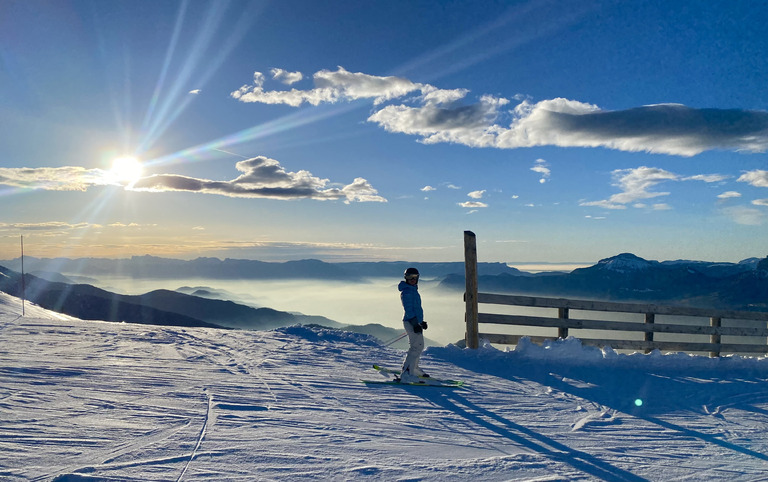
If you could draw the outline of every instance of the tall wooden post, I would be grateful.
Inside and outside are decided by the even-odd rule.
[[[655,323],[655,313],[645,313],[644,321],[647,325],[651,325]],[[644,341],[649,342],[649,343],[654,341],[654,332],[649,330],[645,332],[644,337]],[[646,348],[645,351],[646,355],[652,351],[650,348]]]
[[[721,327],[721,317],[710,317],[710,327]],[[711,334],[710,337],[710,343],[720,345],[721,341],[721,335],[717,334]],[[710,357],[720,357],[720,350],[719,348],[715,351],[710,351]]]
[[[470,231],[464,231],[464,238],[465,262],[465,278],[466,282],[465,299],[466,306],[465,313],[466,330],[465,339],[467,348],[476,349],[479,347],[478,324],[478,299],[477,301],[478,287],[476,238],[474,233]]]
[[[558,319],[569,319],[569,308],[558,308]],[[567,327],[558,327],[558,338],[562,339],[566,339],[569,335],[568,336],[569,331]]]

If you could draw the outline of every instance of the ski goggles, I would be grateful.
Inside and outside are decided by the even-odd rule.
[[[408,280],[412,280],[416,279],[417,280],[419,279],[419,275],[417,274],[407,274],[409,275],[405,275],[405,279]]]

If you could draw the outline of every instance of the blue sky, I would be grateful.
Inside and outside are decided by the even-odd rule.
[[[726,261],[765,256],[768,233],[768,55],[768,6],[759,1],[331,1],[73,1],[3,0],[0,13],[0,259],[17,257],[22,234],[27,255],[46,257],[157,255],[184,258],[207,256],[276,260],[280,259],[461,261],[464,229],[476,232],[481,261],[588,263],[623,252],[660,260],[681,258]]]

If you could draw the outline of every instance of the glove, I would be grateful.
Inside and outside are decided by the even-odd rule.
[[[426,330],[428,326],[427,327],[427,323],[426,321],[422,321],[420,325],[422,329],[422,330]]]
[[[414,333],[422,333],[423,329],[421,324],[417,324],[413,326],[413,329]]]

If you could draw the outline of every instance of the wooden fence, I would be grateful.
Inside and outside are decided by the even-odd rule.
[[[619,339],[580,338],[583,344],[618,349],[643,350],[647,353],[656,349],[664,351],[707,352],[714,357],[724,353],[768,353],[768,313],[667,306],[648,304],[609,302],[526,296],[478,293],[476,238],[474,233],[465,230],[466,320],[466,347],[477,349],[481,338],[495,344],[517,344],[522,337],[527,336],[536,343],[554,339],[568,337],[570,329],[618,332]],[[479,323],[528,327],[553,328],[553,335],[547,336],[515,335],[479,332]],[[479,313],[479,305],[503,305],[536,308],[548,308],[556,311],[557,316],[536,316],[484,313]],[[571,318],[571,310],[589,312],[631,313],[644,315],[643,322]],[[709,325],[656,323],[656,315],[668,315],[682,317],[709,318]],[[654,333],[690,335],[709,335],[709,342],[697,341],[654,341]],[[722,326],[722,320],[735,320],[739,322],[760,322],[760,326]],[[747,337],[748,342],[722,342],[722,336]],[[628,339],[628,333],[643,333],[643,340]]]

